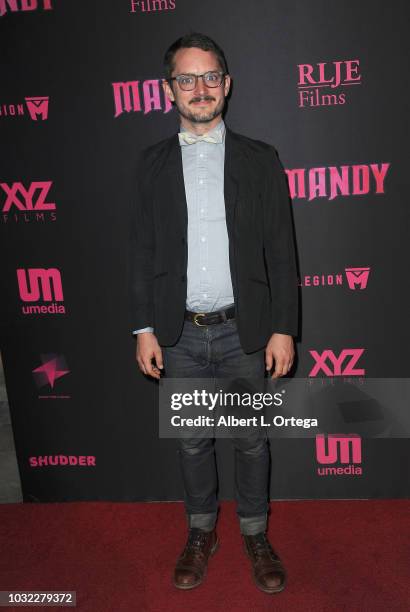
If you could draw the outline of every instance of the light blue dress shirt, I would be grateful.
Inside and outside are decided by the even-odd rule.
[[[233,304],[234,300],[229,261],[229,242],[225,215],[224,182],[225,138],[226,128],[222,119],[208,134],[211,135],[218,131],[222,133],[222,142],[217,144],[201,141],[181,147],[182,160],[188,216],[188,256],[186,309],[195,312],[212,312]],[[137,330],[132,333],[153,332],[152,326]],[[181,131],[186,131],[181,125]]]

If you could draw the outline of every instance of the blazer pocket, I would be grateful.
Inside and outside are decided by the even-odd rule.
[[[157,280],[159,278],[164,276],[168,274],[168,271],[163,271],[165,272],[160,272],[154,275],[153,280]]]

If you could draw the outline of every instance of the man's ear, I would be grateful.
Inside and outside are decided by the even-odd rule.
[[[162,84],[163,89],[165,94],[171,102],[175,102],[175,99],[172,88],[169,83],[166,79],[163,79]]]
[[[229,74],[227,74],[226,76],[225,74],[224,86],[224,90],[225,98],[228,94],[230,89],[231,83],[231,78]]]

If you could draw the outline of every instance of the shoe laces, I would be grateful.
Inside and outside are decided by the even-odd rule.
[[[264,533],[253,536],[250,540],[252,550],[256,557],[260,557],[264,556],[268,554],[274,558],[276,557],[271,545]]]
[[[188,542],[187,540],[186,550],[189,549],[196,554],[203,554],[203,547],[210,534],[198,528],[191,528],[189,531]]]

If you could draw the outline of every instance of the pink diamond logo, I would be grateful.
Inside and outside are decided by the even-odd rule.
[[[38,388],[48,385],[53,389],[56,380],[57,380],[70,372],[67,366],[64,356],[55,354],[42,354],[41,356],[42,365],[33,370],[33,376]]]

